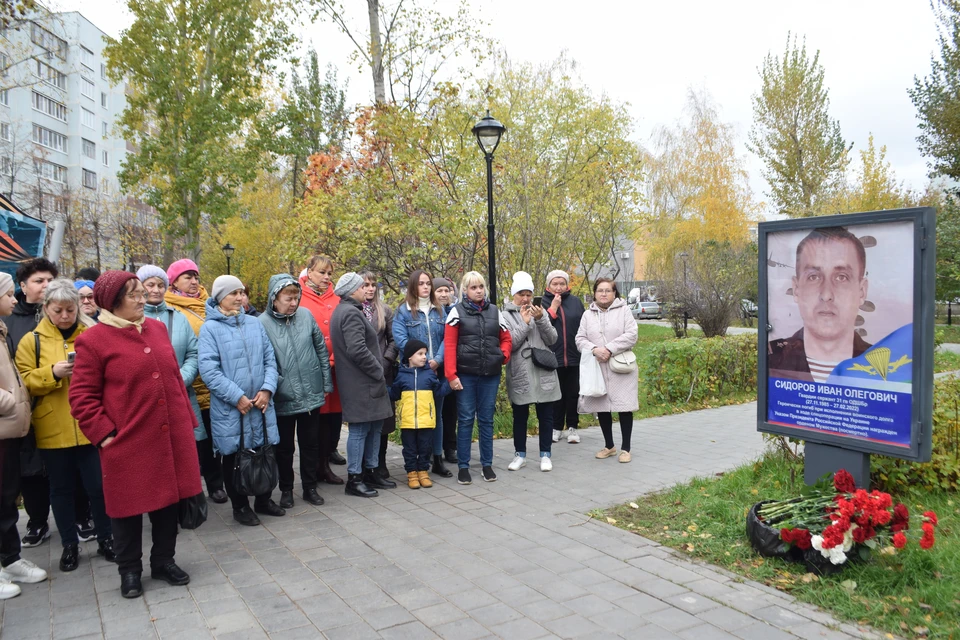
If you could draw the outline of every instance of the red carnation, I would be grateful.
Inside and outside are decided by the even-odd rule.
[[[919,544],[922,549],[927,550],[931,548],[934,544],[934,536],[931,532],[929,535],[925,533],[921,538]]]
[[[808,529],[794,529],[794,542],[799,549],[804,550],[811,548],[812,544],[812,536]]]
[[[856,490],[856,485],[854,479],[850,473],[842,469],[837,471],[834,477],[834,485],[837,492],[844,493],[851,493]]]
[[[783,542],[790,543],[794,543],[793,534],[793,530],[788,528],[782,528],[780,531],[780,537]]]
[[[926,520],[934,526],[938,525],[938,519],[936,513],[933,511],[926,511],[923,515]]]
[[[875,514],[875,523],[882,526],[888,524],[891,520],[892,516],[890,512],[886,509],[882,509]]]
[[[867,531],[869,530],[863,527],[859,527],[854,529],[852,535],[854,542],[860,544],[864,543],[867,539]]]
[[[902,549],[906,546],[907,540],[905,534],[901,532],[898,532],[893,535],[892,540],[893,546],[898,549]]]

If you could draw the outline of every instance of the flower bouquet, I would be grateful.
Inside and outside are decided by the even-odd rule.
[[[811,570],[822,573],[838,570],[852,557],[867,559],[871,549],[882,547],[901,549],[907,545],[907,533],[910,529],[910,517],[907,507],[901,503],[894,505],[889,493],[857,489],[852,476],[843,469],[834,474],[831,484],[829,476],[811,487],[804,487],[800,496],[786,500],[761,502],[754,506],[748,515],[747,532],[753,546],[762,555],[805,562]],[[921,549],[930,549],[934,543],[934,533],[938,520],[935,511],[926,511],[919,519],[922,532],[919,542]]]

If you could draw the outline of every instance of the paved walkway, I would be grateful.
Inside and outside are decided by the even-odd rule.
[[[587,517],[588,511],[618,503],[696,475],[713,474],[754,458],[763,447],[755,428],[754,403],[636,422],[631,465],[592,458],[602,444],[598,428],[584,430],[581,445],[555,444],[553,472],[542,474],[534,463],[517,472],[507,472],[512,440],[495,443],[497,483],[483,483],[476,468],[473,486],[459,486],[452,478],[414,492],[403,486],[370,500],[345,496],[341,488],[321,487],[327,503],[318,509],[300,502],[282,518],[268,519],[265,526],[250,528],[235,525],[228,505],[212,505],[211,519],[197,531],[180,534],[177,561],[193,576],[189,587],[172,587],[144,578],[145,597],[122,600],[116,567],[95,555],[95,543],[85,543],[79,570],[66,575],[56,569],[60,549],[56,539],[23,554],[51,572],[49,582],[23,586],[23,595],[0,604],[3,640],[87,638],[266,639],[450,638],[460,640],[496,637],[512,639],[557,638],[719,639],[774,640],[782,638],[845,639],[865,634],[775,590],[692,561],[651,541]],[[399,449],[390,447],[388,463],[397,480],[401,474]],[[535,438],[527,449],[536,452]]]

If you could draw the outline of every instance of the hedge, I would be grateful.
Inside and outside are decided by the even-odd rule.
[[[757,379],[757,337],[754,333],[732,336],[707,338],[668,340],[651,345],[637,356],[640,374],[648,393],[656,400],[667,403],[701,402],[730,393],[751,391],[756,389]]]

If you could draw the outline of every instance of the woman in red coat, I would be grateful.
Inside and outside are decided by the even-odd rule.
[[[330,336],[330,320],[334,310],[340,302],[340,298],[334,294],[333,277],[333,264],[330,258],[320,255],[314,255],[309,261],[304,274],[300,278],[302,293],[300,306],[310,311],[324,336],[329,358],[334,387],[334,391],[327,395],[324,405],[320,408],[321,432],[320,447],[318,478],[330,484],[343,484],[345,480],[334,474],[329,463],[343,465],[347,462],[337,450],[342,426],[342,412],[336,379],[335,366],[335,355],[333,351]]]
[[[99,447],[106,509],[112,520],[115,551],[121,577],[121,594],[129,599],[141,595],[142,514],[148,513],[152,526],[151,577],[176,585],[187,585],[190,577],[174,563],[178,520],[178,501],[201,493],[199,466],[192,431],[197,424],[164,323],[144,317],[145,289],[134,273],[107,270],[99,278],[94,289],[95,301],[101,309],[100,322],[76,340],[76,361],[69,395],[71,410],[85,436]]]

